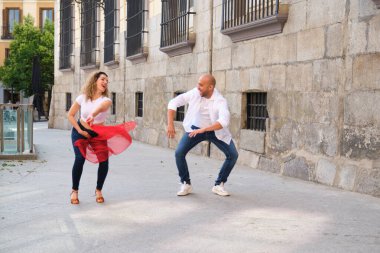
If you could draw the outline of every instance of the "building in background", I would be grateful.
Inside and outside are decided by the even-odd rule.
[[[48,19],[54,22],[54,0],[1,0],[0,3],[1,14],[0,23],[0,66],[4,65],[4,61],[8,56],[10,52],[10,44],[13,38],[13,33],[14,25],[23,21],[23,17],[29,14],[34,18],[35,25],[42,28],[47,18]],[[13,101],[16,102],[27,103],[28,99],[23,98],[22,94],[14,91],[10,88],[3,87],[0,80],[0,103],[7,103],[12,100],[12,93],[13,95]]]
[[[185,0],[57,0],[55,23],[55,82],[50,113],[49,127],[69,129],[70,125],[66,117],[67,112],[90,73],[101,70],[108,73],[113,104],[111,123],[133,120],[137,121],[138,126],[133,135],[139,141],[174,149],[182,132],[181,121],[186,108],[180,108],[177,114],[177,139],[169,141],[166,135],[166,121],[167,103],[173,97],[194,87],[202,73],[212,73],[217,79],[216,87],[224,94],[230,106],[231,116],[230,128],[240,153],[239,163],[262,170],[358,192],[380,196],[380,92],[380,5],[378,0],[280,0],[214,0],[197,1]],[[217,149],[207,142],[195,149],[195,153],[217,157],[221,156]]]

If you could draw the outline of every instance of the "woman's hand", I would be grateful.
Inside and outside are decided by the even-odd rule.
[[[92,126],[94,121],[94,117],[93,114],[91,114],[87,117],[86,122],[89,126]]]
[[[80,134],[85,137],[88,138],[90,138],[90,136],[88,132],[81,130],[80,130],[79,134]]]

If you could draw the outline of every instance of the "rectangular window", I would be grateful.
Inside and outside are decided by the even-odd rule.
[[[5,48],[5,59],[8,59],[10,54],[10,49],[9,48]]]
[[[80,66],[83,67],[87,66],[92,67],[96,65],[97,43],[98,36],[97,32],[98,26],[98,8],[97,1],[91,0],[82,0],[81,5],[81,38],[80,61]]]
[[[111,62],[115,61],[115,45],[118,40],[119,29],[118,22],[118,10],[117,1],[115,0],[105,0],[104,3],[105,26],[104,35],[104,63]]]
[[[178,107],[176,113],[175,120],[177,121],[181,121],[181,123],[184,119],[185,113],[185,106],[180,106],[182,107]],[[183,93],[184,92],[177,92],[176,91],[175,96],[177,96]]]
[[[191,2],[193,1],[185,0],[162,0],[162,11],[161,34],[161,42],[160,46],[165,47],[169,46],[183,42],[189,41],[189,32],[190,22],[189,22],[191,15],[196,13],[190,12]]]
[[[143,93],[141,92],[136,92],[136,112],[135,112],[137,117],[143,117]]]
[[[145,0],[128,0],[127,3],[127,24],[126,47],[126,57],[130,56],[143,53],[144,37],[147,32],[145,29],[145,22],[147,10],[145,8]]]
[[[222,13],[222,30],[225,29],[245,24],[268,17],[278,14],[279,0],[223,0]]]
[[[69,111],[71,107],[72,103],[71,93],[66,93],[66,111]]]
[[[114,115],[116,114],[116,94],[117,93],[113,92],[111,94],[112,105],[111,110],[111,114]]]
[[[48,20],[51,22],[55,21],[54,20],[54,12],[52,8],[41,8],[40,11],[40,28],[43,28],[47,19]]]
[[[59,65],[59,69],[69,69],[71,66],[71,58],[73,47],[73,28],[74,24],[73,9],[73,5],[71,0],[61,0],[60,5],[60,44]]]
[[[17,24],[21,22],[21,13],[20,9],[16,8],[6,8],[4,9],[3,10],[3,32],[1,38],[4,39],[13,39],[13,32],[15,24]]]
[[[265,92],[254,92],[250,93],[247,93],[247,113],[246,117],[247,121],[246,128],[248,129],[260,131],[266,131],[266,119],[268,118],[267,107],[267,93]]]

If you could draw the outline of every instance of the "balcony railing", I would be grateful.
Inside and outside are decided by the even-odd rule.
[[[0,158],[11,159],[13,156],[17,156],[20,160],[23,156],[27,159],[33,158],[33,105],[17,104],[0,104]]]
[[[260,37],[272,35],[277,33],[281,33],[285,22],[286,22],[288,14],[288,4],[283,4],[278,0],[223,0],[221,33],[230,36],[233,42]]]
[[[13,39],[13,35],[11,30],[12,30],[10,26],[3,26],[2,28],[2,32],[1,39]]]
[[[174,56],[191,52],[193,47],[195,43],[195,34],[191,31],[192,27],[192,21],[193,17],[196,13],[192,11],[192,6],[191,1],[187,0],[162,0],[162,12],[161,33],[161,37],[160,50],[166,53],[170,56]]]

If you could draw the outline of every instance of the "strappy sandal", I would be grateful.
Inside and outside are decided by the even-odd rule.
[[[71,204],[76,204],[74,205],[79,204],[79,199],[77,198],[71,198]],[[72,190],[71,194],[70,195],[71,197],[73,193],[77,193],[78,195],[78,191],[76,190]]]
[[[96,193],[99,192],[101,193],[101,191],[97,190],[95,190],[96,202],[99,203],[103,203],[104,201],[104,197],[102,196],[98,197]]]

